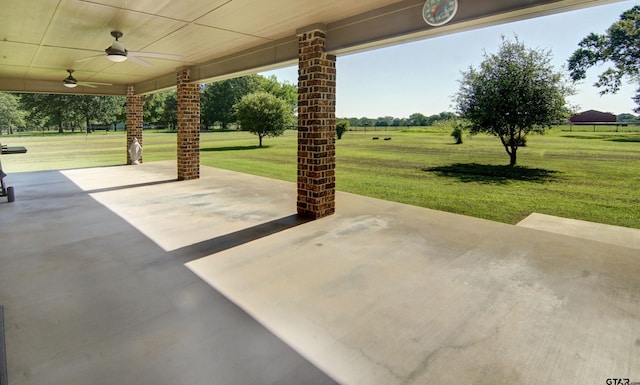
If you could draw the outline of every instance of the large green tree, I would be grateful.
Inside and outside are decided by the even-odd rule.
[[[161,124],[160,122],[164,113],[164,110],[168,93],[169,92],[158,92],[160,93],[150,94],[143,97],[144,102],[143,109],[143,120],[145,125],[160,126]]]
[[[579,47],[568,60],[568,65],[573,81],[585,79],[587,69],[596,65],[602,65],[608,63],[614,65],[609,67],[600,74],[595,86],[601,88],[601,94],[616,93],[620,88],[624,76],[639,86],[633,99],[639,107],[635,108],[635,112],[640,112],[640,4],[623,13],[617,22],[613,23],[604,34],[591,33],[579,43]]]
[[[285,100],[291,107],[294,112],[297,111],[298,94],[296,86],[286,81],[280,83],[275,75],[272,75],[268,77],[260,76],[259,90],[264,91],[276,96],[281,99]]]
[[[288,102],[269,93],[263,91],[259,91],[244,96],[235,106],[239,123],[243,129],[255,134],[259,137],[259,146],[262,147],[263,137],[273,137],[282,135],[287,128],[293,124],[294,116],[291,106]]]
[[[71,100],[72,110],[75,114],[82,116],[87,128],[87,132],[91,132],[91,122],[99,122],[105,124],[115,124],[122,113],[125,103],[125,98],[120,96],[104,96],[82,95],[73,95]]]
[[[203,126],[208,127],[218,123],[225,129],[232,123],[237,122],[237,116],[233,106],[239,102],[245,95],[259,91],[263,91],[271,94],[287,102],[294,112],[297,106],[297,87],[286,82],[279,83],[275,76],[266,77],[255,74],[206,84],[201,91],[201,116]]]
[[[503,145],[510,158],[509,165],[514,166],[517,161],[517,150],[526,140],[527,133],[533,132],[542,132],[568,115],[565,99],[573,90],[566,82],[562,73],[555,70],[551,64],[551,52],[529,49],[516,38],[513,42],[503,37],[498,53],[494,54],[485,53],[483,61],[478,68],[470,67],[468,71],[462,73],[459,90],[455,97],[459,115],[470,122],[470,134],[484,132],[498,137]]]
[[[175,129],[177,126],[177,96],[176,91],[171,91],[167,93],[164,103],[163,111],[159,121],[159,125],[171,129]]]
[[[72,125],[78,120],[78,115],[73,105],[73,95],[44,94],[26,93],[20,95],[21,107],[28,112],[28,123],[37,127],[43,127],[53,125],[57,126],[60,133],[62,133],[65,126]]]
[[[4,92],[0,92],[0,135],[5,127],[9,134],[13,133],[13,128],[18,127],[24,127],[25,123],[25,117],[26,113],[20,108],[19,99],[16,95]]]
[[[29,113],[28,119],[31,124],[38,126],[56,125],[61,134],[65,126],[76,126],[84,122],[90,131],[91,122],[99,122],[109,124],[114,124],[121,118],[125,101],[125,97],[110,96],[74,95],[54,94],[20,94],[21,107]]]
[[[233,107],[244,96],[260,89],[260,84],[261,80],[259,75],[252,75],[224,80],[204,85],[201,94],[201,117],[204,128],[219,123],[223,129],[227,129],[228,125],[237,121],[236,113]]]

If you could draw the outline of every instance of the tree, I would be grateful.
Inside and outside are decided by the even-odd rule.
[[[158,122],[159,125],[166,128],[173,129],[177,127],[177,96],[176,91],[171,91],[167,93],[164,103],[163,111],[161,116]]]
[[[298,97],[297,86],[285,81],[280,83],[275,75],[272,75],[268,77],[260,76],[262,78],[259,82],[259,90],[267,92],[279,98],[284,100],[290,104],[293,111],[295,112],[297,108]]]
[[[245,129],[259,137],[259,146],[262,147],[262,142],[264,137],[274,137],[282,135],[288,126],[292,125],[294,118],[292,109],[290,104],[284,100],[264,91],[260,91],[246,95],[235,105],[235,109],[240,125]]]
[[[238,103],[243,96],[261,90],[264,83],[264,77],[257,75],[251,75],[224,80],[205,85],[201,94],[201,115],[204,127],[212,126],[216,123],[219,123],[223,129],[227,129],[228,125],[237,121],[236,111],[234,109],[234,105]]]
[[[393,123],[393,117],[391,116],[386,116],[382,117],[378,117],[375,122],[374,125],[377,127],[387,127],[392,125]]]
[[[6,126],[8,134],[13,134],[13,127],[23,127],[25,124],[25,112],[20,108],[18,96],[8,93],[0,92],[0,134],[2,134],[2,128]]]
[[[286,101],[291,107],[292,111],[295,111],[297,107],[297,87],[286,82],[279,83],[275,76],[266,77],[255,74],[216,82],[205,85],[202,90],[201,97],[201,115],[204,127],[211,126],[218,122],[225,130],[229,124],[237,121],[236,111],[232,108],[244,96],[251,93],[259,91],[264,91]]]
[[[347,120],[341,120],[337,122],[336,127],[336,134],[338,139],[340,140],[345,132],[348,130],[349,126],[349,121]]]
[[[145,125],[149,125],[154,127],[162,125],[160,122],[164,113],[164,110],[168,93],[169,92],[161,92],[144,96],[143,97],[144,104],[143,107],[143,121]]]
[[[72,95],[70,101],[72,110],[75,115],[83,117],[86,124],[87,132],[91,132],[91,122],[98,122],[110,124],[114,124],[124,108],[125,98],[117,96],[103,96],[81,95]]]
[[[20,95],[20,101],[23,109],[28,112],[28,120],[32,123],[40,126],[57,125],[59,133],[62,133],[65,125],[69,125],[77,120],[77,114],[73,107],[73,95],[39,94],[26,93]]]
[[[96,121],[111,124],[115,123],[121,118],[124,107],[125,98],[118,96],[65,95],[59,94],[21,94],[20,99],[21,105],[29,114],[29,118],[32,124],[43,125],[54,124],[58,126],[58,132],[62,134],[64,126],[73,126],[78,125],[80,121],[84,120],[88,130],[90,130],[90,121]]]
[[[485,53],[483,61],[478,69],[472,67],[467,71],[462,73],[459,90],[455,98],[460,116],[470,122],[470,134],[485,132],[498,137],[501,141],[510,158],[510,166],[516,165],[518,147],[526,141],[526,135],[531,131],[542,133],[554,123],[568,116],[565,99],[573,90],[564,80],[562,73],[555,71],[551,64],[551,51],[541,51],[526,48],[517,38],[512,42],[503,37],[498,53],[489,55]]]
[[[358,127],[365,127],[366,130],[366,127],[372,126],[375,124],[375,120],[365,117],[363,117],[359,119]]]
[[[349,123],[349,126],[355,126],[353,127],[359,126],[360,122],[359,118],[351,117],[352,118],[347,118]]]
[[[428,118],[424,115],[420,113],[414,113],[409,116],[409,118],[410,124],[413,126],[417,126],[421,127],[423,126],[427,126],[428,122]]]
[[[616,93],[620,87],[624,76],[628,77],[631,81],[636,82],[639,86],[633,99],[639,106],[633,110],[640,113],[640,4],[622,13],[620,20],[611,25],[604,35],[591,33],[579,43],[579,47],[568,60],[568,66],[571,76],[574,81],[585,79],[587,69],[593,66],[612,62],[613,65],[600,74],[595,86],[602,89],[600,94]]]
[[[620,123],[627,123],[634,122],[638,122],[639,118],[634,115],[629,113],[624,113],[617,115],[616,121]]]

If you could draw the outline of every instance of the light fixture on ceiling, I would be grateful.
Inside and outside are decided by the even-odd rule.
[[[79,85],[85,87],[95,88],[99,86],[109,86],[113,85],[110,83],[79,81],[74,78],[72,74],[75,71],[72,69],[67,69],[69,76],[63,80],[63,85],[68,88],[74,88]]]
[[[67,69],[67,71],[69,74],[69,76],[63,80],[63,85],[68,88],[75,88],[78,84],[77,80],[72,76],[72,73],[75,71],[71,69]]]
[[[116,31],[111,31],[111,35],[116,39],[111,46],[105,49],[108,59],[114,62],[122,62],[127,60],[128,51],[124,48],[124,44],[118,41],[119,38],[123,36],[122,32]]]
[[[149,52],[129,51],[125,48],[124,44],[118,40],[123,36],[123,33],[119,31],[111,31],[111,34],[115,39],[111,46],[105,49],[105,51],[109,60],[115,62],[123,62],[129,59],[138,64],[145,66],[150,66],[152,65],[140,57],[147,57],[168,60],[181,60],[183,56],[179,55]],[[75,60],[76,63],[83,62],[94,58],[103,56],[102,54],[81,59]]]

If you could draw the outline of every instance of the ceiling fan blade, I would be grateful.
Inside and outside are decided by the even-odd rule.
[[[135,56],[129,55],[128,56],[129,60],[130,60],[144,66],[149,67],[151,66],[151,64],[140,58]]]
[[[96,88],[94,87],[101,86],[112,86],[112,84],[111,83],[93,82],[81,82],[83,81],[76,83],[79,85],[91,87]]]
[[[129,51],[128,54],[129,57],[135,56],[136,57],[144,57],[155,58],[173,60],[179,60],[183,58],[183,56],[181,55],[167,54],[161,53],[145,52]]]
[[[96,55],[85,58],[80,59],[76,60],[74,60],[75,63],[87,61],[92,59],[104,56],[104,54],[98,54],[100,55]]]

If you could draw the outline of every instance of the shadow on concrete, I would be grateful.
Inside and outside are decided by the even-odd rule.
[[[132,184],[98,189],[84,191],[89,194],[95,193],[99,193],[112,191],[123,190],[133,188],[149,186],[164,184],[176,182],[179,181],[176,179],[168,179],[164,180],[149,182]]]
[[[288,216],[270,221],[265,223],[244,229],[190,245],[175,250],[170,253],[172,257],[179,258],[186,262],[223,251],[232,248],[254,241],[303,224],[309,222],[310,220],[299,217],[296,213]]]
[[[496,165],[485,165],[474,163],[458,163],[450,165],[427,168],[422,171],[435,173],[440,176],[455,178],[463,182],[475,182],[491,184],[502,184],[511,181],[548,182],[553,181],[556,177],[557,171],[535,168],[531,168],[520,166]]]

